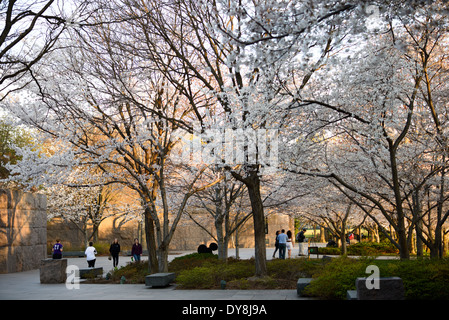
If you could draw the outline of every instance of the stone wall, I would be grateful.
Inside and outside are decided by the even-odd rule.
[[[20,191],[6,190],[0,189],[0,273],[20,272],[39,268],[41,260],[46,258],[46,229],[47,225],[46,204],[46,197],[38,194],[25,193]]]
[[[139,238],[142,245],[146,248],[145,237],[142,227],[136,220],[130,221],[122,225],[114,222],[113,218],[108,218],[100,224],[98,235],[98,242],[111,243],[115,237],[117,238],[123,250],[131,250],[134,238]],[[174,251],[179,250],[196,250],[200,244],[204,244],[208,245],[215,240],[205,231],[188,218],[182,218],[178,224],[170,245],[170,250]],[[48,244],[51,245],[56,239],[60,239],[65,248],[78,250],[84,246],[84,239],[82,234],[75,226],[55,220],[48,224],[47,235]],[[266,243],[268,247],[274,247],[275,237],[276,230],[293,230],[293,218],[287,215],[279,214],[270,214],[267,218],[267,228]],[[254,247],[254,241],[253,220],[249,219],[240,229],[238,235],[239,248],[249,248]],[[216,234],[213,218],[206,214],[197,214],[196,219],[209,230],[212,234]],[[229,242],[229,247],[234,249],[236,240],[234,233]],[[170,221],[175,219],[171,216]]]
[[[209,234],[189,220],[184,220],[179,223],[176,230],[170,245],[170,250],[196,250],[199,244],[206,244],[207,246],[212,242],[216,242]],[[275,243],[275,234],[277,230],[285,229],[286,230],[294,230],[294,219],[287,215],[279,214],[271,214],[267,216],[266,224],[266,243],[267,247],[274,247]],[[252,248],[255,246],[253,221],[250,217],[239,230],[238,235],[238,243],[240,248]],[[206,225],[211,233],[215,235],[216,233],[213,220],[212,218],[206,219],[207,215],[203,215],[203,219],[199,218],[198,220],[202,221],[202,225]],[[229,248],[235,248],[236,240],[235,232],[229,242]]]

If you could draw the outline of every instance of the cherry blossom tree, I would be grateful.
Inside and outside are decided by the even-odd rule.
[[[117,213],[113,209],[114,206],[112,202],[117,195],[110,187],[101,186],[89,188],[79,188],[56,185],[44,190],[47,197],[47,219],[50,220],[57,218],[76,227],[84,235],[84,244],[87,247],[89,241],[96,241],[98,238],[98,230],[101,224],[104,220],[113,216]]]
[[[193,222],[208,233],[218,243],[218,257],[222,260],[226,260],[228,256],[227,251],[232,236],[237,230],[251,215],[251,210],[243,217],[237,212],[236,208],[238,200],[241,199],[245,192],[244,185],[226,177],[225,173],[222,181],[213,187],[200,192],[196,193],[186,213]],[[208,219],[205,223],[197,218],[195,214],[195,210],[206,212],[208,217],[212,217],[214,222],[215,232],[211,233],[205,224],[211,220]]]
[[[344,1],[211,1],[161,1],[114,0],[100,1],[79,26],[68,29],[60,51],[51,53],[32,71],[33,84],[27,78],[17,79],[17,88],[27,86],[27,93],[4,99],[5,106],[24,122],[47,134],[59,149],[45,158],[26,148],[22,148],[23,163],[15,169],[42,184],[48,176],[63,182],[68,169],[77,168],[87,172],[94,167],[104,172],[103,179],[89,185],[123,184],[137,193],[144,210],[152,270],[165,270],[168,245],[185,206],[193,194],[219,181],[204,178],[207,163],[226,171],[246,187],[254,221],[256,276],[266,276],[265,223],[264,183],[272,173],[281,175],[277,181],[285,182],[296,195],[275,199],[281,202],[300,195],[309,196],[311,180],[336,188],[352,203],[350,207],[375,222],[400,251],[401,258],[408,258],[412,231],[416,230],[427,245],[440,252],[442,228],[447,219],[447,132],[446,128],[447,68],[446,2],[414,3],[408,8],[400,1],[383,1],[355,4]],[[190,167],[182,157],[178,164],[172,152],[180,142],[178,132],[198,135],[188,143],[200,148],[188,157],[206,156],[207,160]],[[397,238],[386,232],[384,220],[394,228]],[[174,222],[170,225],[168,217],[170,212],[176,211]],[[425,238],[423,224],[428,221],[428,232]],[[330,204],[333,197],[319,197]],[[424,201],[433,203],[424,209]],[[338,212],[350,212],[338,207]]]
[[[258,130],[273,130],[275,140],[277,131],[283,123],[282,115],[291,98],[278,94],[284,83],[279,80],[278,74],[286,75],[288,71],[278,68],[279,64],[272,63],[277,59],[299,61],[299,65],[314,65],[305,72],[298,75],[297,80],[305,85],[320,62],[300,59],[308,54],[303,49],[316,45],[323,57],[330,50],[331,34],[338,23],[333,18],[352,10],[356,6],[344,5],[332,8],[321,2],[317,5],[311,2],[297,3],[289,1],[241,1],[237,2],[219,1],[182,1],[173,6],[171,10],[179,12],[182,25],[192,27],[193,39],[180,35],[177,42],[172,41],[173,36],[172,29],[161,28],[162,14],[152,26],[164,35],[163,40],[173,44],[186,39],[182,47],[184,51],[174,49],[180,65],[184,66],[191,76],[203,86],[221,109],[222,116],[220,126],[231,129],[241,129],[248,134],[243,137],[242,165],[234,168],[229,161],[223,160],[221,165],[229,171],[235,179],[245,184],[251,204],[254,221],[256,276],[266,276],[265,217],[261,191],[261,178],[266,170],[278,168],[261,161],[267,152],[278,155],[273,145],[268,149],[254,147],[263,137],[256,137],[250,134]],[[202,118],[200,127],[204,129],[217,123],[207,123]],[[206,68],[200,68],[191,61],[201,61]],[[319,43],[312,44],[316,39],[320,39]]]
[[[35,75],[40,86],[29,84],[27,100],[10,102],[9,109],[29,125],[37,128],[59,148],[45,157],[41,157],[30,150],[23,150],[24,161],[14,169],[18,177],[38,185],[63,184],[74,186],[93,187],[112,184],[121,184],[134,191],[141,202],[145,218],[147,241],[150,258],[150,268],[152,272],[167,270],[168,252],[169,245],[186,203],[193,193],[207,187],[207,183],[198,180],[207,166],[186,168],[183,196],[175,206],[167,194],[166,180],[169,175],[176,176],[173,165],[167,161],[171,148],[179,141],[170,134],[176,130],[190,111],[175,88],[166,85],[164,79],[154,72],[155,66],[149,61],[142,61],[138,55],[129,55],[119,40],[126,26],[94,24],[95,19],[107,20],[107,16],[92,16],[90,33],[84,34],[87,28],[74,32],[65,50],[51,56]],[[86,177],[92,169],[104,172],[98,180],[86,182]],[[73,181],[67,181],[66,173],[75,167],[81,174]],[[175,219],[170,222],[169,213],[174,213]]]
[[[439,147],[444,140],[438,131],[438,118],[433,115],[429,94],[438,87],[429,89],[425,70],[432,64],[440,65],[443,61],[436,48],[444,45],[446,18],[427,5],[406,16],[398,14],[387,20],[385,32],[374,37],[372,42],[359,51],[347,53],[338,64],[333,62],[336,77],[331,69],[326,70],[326,76],[330,81],[324,83],[325,90],[321,90],[313,99],[303,99],[299,105],[302,112],[313,112],[316,116],[308,119],[309,132],[321,133],[320,142],[310,141],[309,145],[302,143],[303,148],[313,146],[321,150],[321,157],[310,156],[311,160],[321,159],[309,168],[307,164],[311,161],[303,160],[302,173],[329,179],[346,190],[348,196],[376,222],[376,218],[368,213],[367,208],[373,208],[381,213],[395,231],[397,239],[385,232],[386,236],[396,245],[402,258],[408,259],[412,232],[423,217],[415,214],[419,210],[412,208],[420,203],[417,198],[412,202],[412,195],[422,187],[438,176],[440,192],[444,187],[446,162],[445,147]],[[440,228],[447,218],[441,210],[436,228]],[[434,118],[434,126],[428,121]]]

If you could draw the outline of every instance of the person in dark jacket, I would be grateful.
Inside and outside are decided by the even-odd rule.
[[[305,236],[306,228],[303,228],[299,234],[298,233],[296,241],[297,239],[299,250],[299,254],[297,255],[302,256],[307,255],[307,249],[308,251],[306,240],[305,242],[306,237]]]
[[[120,249],[120,244],[119,244],[117,239],[115,239],[113,243],[111,245],[109,251],[111,255],[113,262],[113,266],[114,268],[118,266]]]
[[[134,259],[134,261],[140,261],[142,252],[142,247],[137,238],[133,240],[136,242],[133,244],[131,254]]]
[[[278,236],[280,232],[279,229],[277,232],[276,230],[275,241],[275,250],[272,257],[275,258],[275,255],[276,253],[279,249],[279,245]]]

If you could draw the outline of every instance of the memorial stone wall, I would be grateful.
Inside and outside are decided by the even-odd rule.
[[[46,240],[47,236],[46,231],[47,226],[46,203],[46,197],[40,194],[26,193],[21,191],[15,190],[0,189],[0,273],[5,273],[20,272],[39,268],[42,259],[46,259]]]

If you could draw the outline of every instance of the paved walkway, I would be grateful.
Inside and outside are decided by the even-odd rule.
[[[39,269],[24,272],[5,274],[0,274],[0,300],[115,300],[299,300],[304,299],[297,296],[296,290],[176,290],[176,286],[154,289],[141,284],[86,284],[81,282],[78,289],[68,289],[65,284],[40,284]],[[103,267],[105,273],[112,269],[112,262],[105,257],[97,257],[96,267]],[[76,265],[81,268],[88,267],[85,258],[68,258],[68,265]],[[248,259],[254,256],[254,249],[239,249],[241,259]],[[119,261],[119,266],[125,265],[130,261],[130,257],[120,256]],[[179,252],[175,255],[169,255],[169,261],[178,256],[194,252]],[[267,259],[271,259],[274,248],[267,248]],[[235,249],[229,249],[229,256],[235,256]],[[295,249],[293,256],[297,257]]]

